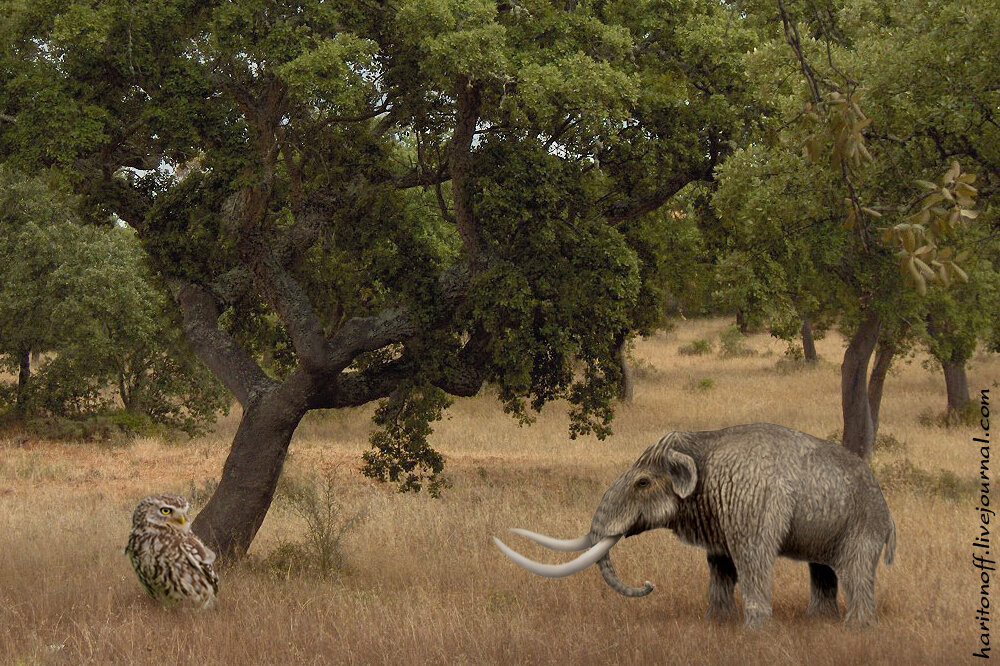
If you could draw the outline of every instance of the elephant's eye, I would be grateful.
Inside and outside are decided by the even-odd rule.
[[[639,489],[643,489],[648,487],[652,484],[648,478],[641,478],[635,482],[635,488]]]

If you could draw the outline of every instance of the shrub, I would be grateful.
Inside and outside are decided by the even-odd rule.
[[[91,415],[64,416],[54,415],[29,419],[23,423],[23,431],[42,439],[61,441],[73,441],[115,444],[125,444],[137,436],[165,435],[165,429],[153,423],[149,417],[124,410],[115,410]]]
[[[731,325],[720,333],[720,356],[724,358],[741,357],[750,356],[756,353],[746,345],[744,336],[737,325]]]
[[[714,379],[710,377],[705,377],[697,379],[697,380],[693,378],[688,381],[685,386],[686,390],[693,392],[705,392],[715,387]]]
[[[980,417],[980,407],[975,401],[971,401],[961,410],[948,410],[939,413],[929,410],[922,412],[918,417],[918,422],[921,426],[948,428],[975,425],[979,425]]]
[[[696,339],[689,343],[678,348],[678,354],[686,356],[698,356],[710,354],[713,346],[710,340],[704,339]]]
[[[880,432],[876,436],[873,446],[873,451],[885,452],[900,451],[905,451],[906,447],[905,443],[889,433]],[[827,440],[838,443],[842,442],[842,431],[838,429],[827,436]]]
[[[343,542],[346,536],[360,527],[368,515],[368,506],[347,508],[339,501],[337,489],[332,473],[327,472],[322,476],[301,481],[283,477],[276,493],[276,500],[305,522],[306,528],[303,542],[283,542],[265,558],[263,564],[268,570],[279,572],[287,576],[292,574],[313,572],[325,577],[344,570]]]
[[[890,490],[905,490],[928,496],[936,496],[957,501],[974,494],[978,484],[975,480],[962,480],[950,470],[940,469],[935,472],[929,472],[916,467],[908,458],[874,466],[873,471],[883,491]]]

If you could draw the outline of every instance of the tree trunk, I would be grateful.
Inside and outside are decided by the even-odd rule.
[[[864,459],[871,454],[875,431],[869,399],[868,382],[868,367],[879,336],[881,321],[877,314],[869,313],[861,321],[845,352],[841,370],[842,406],[844,431],[843,436],[843,446]]]
[[[627,403],[632,403],[634,396],[634,375],[627,358],[627,338],[624,338],[618,345],[616,351],[616,356],[619,363],[621,374],[619,381],[619,399]]]
[[[287,384],[263,397],[245,410],[224,466],[218,487],[192,525],[193,531],[223,559],[238,558],[247,551],[268,512],[292,436],[301,419],[307,411],[303,402],[286,390]]]
[[[896,344],[883,339],[877,347],[868,387],[868,398],[873,427],[873,441],[877,435],[879,423],[880,404],[882,399],[884,384],[886,378],[896,351]]]
[[[803,347],[804,357],[807,362],[814,363],[818,362],[818,356],[816,351],[815,342],[812,329],[811,324],[808,318],[802,317],[802,322],[801,335]]]
[[[949,413],[964,411],[970,400],[968,382],[965,367],[965,359],[958,358],[958,354],[953,354],[951,358],[942,362],[945,380],[947,396],[947,409]]]
[[[15,411],[20,414],[24,412],[26,407],[27,391],[31,377],[31,359],[30,348],[24,347],[18,354],[18,361],[19,365],[18,380],[15,396]]]
[[[739,308],[736,313],[736,324],[741,334],[745,336],[749,335],[749,331],[750,327],[749,318],[746,314],[744,308]]]

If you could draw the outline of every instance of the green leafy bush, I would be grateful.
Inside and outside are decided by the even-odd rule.
[[[743,357],[755,355],[756,352],[747,346],[744,336],[736,325],[731,325],[720,333],[720,348],[719,355],[723,358]]]
[[[715,381],[710,376],[697,379],[692,378],[685,385],[686,390],[693,392],[705,392],[715,388]]]
[[[688,356],[698,356],[710,354],[713,349],[712,341],[705,339],[696,339],[689,343],[678,347],[678,354]]]

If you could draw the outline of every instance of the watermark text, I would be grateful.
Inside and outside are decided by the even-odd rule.
[[[978,602],[975,613],[976,629],[979,639],[974,657],[989,659],[991,650],[990,613],[991,587],[996,569],[995,553],[991,555],[991,538],[993,531],[992,527],[996,522],[996,513],[990,502],[991,497],[990,490],[991,479],[990,466],[989,389],[983,389],[980,394],[980,431],[973,441],[979,448],[979,501],[976,508],[978,515],[976,536],[972,544],[973,548],[972,562],[978,576]]]

